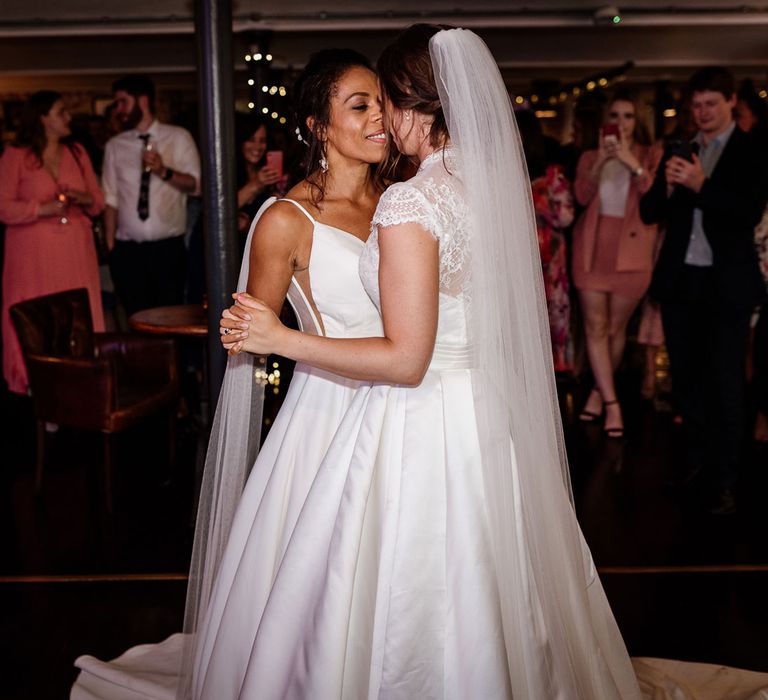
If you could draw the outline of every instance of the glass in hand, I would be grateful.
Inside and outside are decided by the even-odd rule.
[[[69,197],[64,190],[60,189],[56,193],[56,198],[59,203],[60,210],[61,212],[60,216],[59,221],[63,226],[69,223],[68,211],[68,207],[70,203]]]
[[[148,139],[144,142],[143,146],[142,161],[145,173],[151,172],[151,169],[147,163],[146,155],[154,151],[154,144]]]

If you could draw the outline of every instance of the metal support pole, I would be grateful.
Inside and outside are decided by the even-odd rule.
[[[208,375],[210,406],[212,412],[217,402],[226,364],[226,357],[219,340],[219,320],[222,310],[231,303],[230,295],[237,283],[235,174],[234,167],[234,110],[231,0],[195,0],[195,21],[197,37],[199,90],[200,142],[202,154],[202,189],[208,308]]]

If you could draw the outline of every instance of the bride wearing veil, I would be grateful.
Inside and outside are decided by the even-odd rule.
[[[413,179],[393,185],[381,196],[359,267],[363,285],[383,316],[384,338],[344,339],[310,336],[283,327],[268,306],[244,294],[222,320],[222,340],[231,351],[274,352],[362,382],[322,462],[293,530],[284,534],[285,549],[254,630],[237,624],[250,600],[230,576],[216,584],[199,638],[193,696],[200,698],[396,698],[639,699],[635,675],[574,515],[556,396],[531,196],[518,134],[505,86],[487,46],[470,31],[417,24],[404,32],[381,56],[378,66],[389,132],[399,151],[420,165]],[[236,564],[237,576],[258,579],[259,562],[244,556],[248,539],[236,519],[225,557]]]

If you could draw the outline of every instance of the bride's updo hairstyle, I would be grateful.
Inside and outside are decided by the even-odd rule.
[[[326,49],[313,54],[294,85],[296,133],[308,148],[303,163],[306,180],[311,185],[310,198],[315,207],[321,202],[325,194],[326,174],[319,165],[325,156],[324,145],[324,135],[330,123],[331,113],[331,101],[337,92],[338,83],[347,71],[354,67],[362,67],[374,72],[373,66],[365,56],[351,49]],[[314,119],[311,129],[308,124],[310,118]]]
[[[377,63],[377,70],[381,86],[388,103],[400,110],[412,110],[433,118],[429,136],[430,144],[434,149],[440,146],[448,139],[448,130],[433,73],[429,47],[430,39],[441,30],[454,28],[447,25],[415,24],[400,33],[394,41],[384,49]],[[385,177],[390,177],[397,169],[401,155],[394,148],[390,139],[389,152],[383,168]]]

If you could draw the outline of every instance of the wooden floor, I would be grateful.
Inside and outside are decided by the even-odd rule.
[[[100,487],[100,443],[97,435],[62,429],[48,436],[49,457],[42,494],[33,490],[34,428],[28,400],[6,395],[0,397],[3,411],[0,484],[0,656],[5,661],[3,700],[65,698],[76,673],[71,662],[83,652],[110,659],[134,644],[158,641],[181,628],[185,590],[184,574],[191,547],[192,490],[196,443],[192,424],[181,421],[179,433],[179,467],[169,472],[163,421],[149,422],[118,437],[114,516],[105,515]],[[768,672],[768,508],[768,452],[753,447],[743,470],[738,514],[726,517],[709,516],[702,506],[707,493],[703,482],[682,493],[664,485],[679,460],[680,435],[669,414],[637,399],[637,382],[629,375],[621,388],[626,404],[627,440],[604,439],[598,426],[583,426],[572,419],[585,391],[575,383],[560,386],[577,511],[631,654],[723,663]]]

